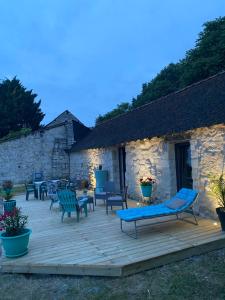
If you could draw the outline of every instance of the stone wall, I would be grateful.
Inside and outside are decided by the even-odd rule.
[[[164,140],[160,138],[154,138],[152,139],[147,139],[135,142],[131,142],[126,145],[126,182],[129,188],[129,195],[133,198],[138,200],[141,199],[141,193],[139,181],[141,177],[153,177],[156,181],[153,190],[153,196],[155,200],[160,199],[164,199],[168,198],[173,195],[176,189],[176,173],[174,172],[175,164],[174,145],[164,142]]]
[[[218,126],[213,126],[209,128],[201,128],[193,131],[191,135],[191,145],[192,167],[193,187],[200,192],[199,199],[195,205],[195,209],[202,214],[206,216],[216,217],[215,210],[216,205],[217,207],[217,202],[214,198],[209,191],[209,175],[215,175],[219,176],[224,170],[225,164],[225,126],[222,125]]]
[[[69,175],[69,158],[67,153],[63,150],[67,142],[65,134],[66,130],[64,125],[56,127],[50,128],[47,130],[38,131],[21,138],[14,139],[0,143],[0,181],[8,179],[12,180],[15,183],[23,183],[32,180],[32,174],[35,172],[43,171],[45,178],[60,177],[64,177]]]
[[[118,156],[118,152],[116,148],[109,148],[105,149],[94,149],[86,150],[78,152],[71,153],[70,158],[70,174],[71,178],[78,179],[87,179],[91,183],[92,187],[95,187],[95,178],[94,173],[95,169],[98,169],[99,165],[102,165],[103,170],[108,170],[109,174],[109,180],[114,181],[118,187],[119,185],[119,173]]]

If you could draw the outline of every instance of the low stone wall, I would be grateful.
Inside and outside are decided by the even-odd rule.
[[[65,145],[66,142],[65,137],[65,125],[55,127],[47,130],[39,131],[32,133],[27,136],[7,141],[0,143],[0,181],[8,179],[12,180],[15,183],[23,183],[32,180],[32,173],[42,171],[44,174],[45,178],[52,178],[53,174],[56,177],[63,177],[69,174],[69,158],[67,153],[62,149]],[[58,138],[59,145],[56,150],[55,144]],[[60,143],[62,143],[63,147],[60,147]],[[54,168],[54,174],[52,173]]]

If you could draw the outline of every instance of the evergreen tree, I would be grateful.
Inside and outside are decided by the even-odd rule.
[[[18,131],[24,128],[29,128],[34,131],[40,127],[40,122],[43,120],[44,116],[40,108],[41,101],[35,102],[35,98],[38,96],[31,90],[27,90],[15,76],[12,80],[7,79],[2,81],[0,84],[0,138],[8,134],[13,131]]]

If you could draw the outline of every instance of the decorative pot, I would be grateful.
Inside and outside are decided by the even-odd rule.
[[[222,230],[223,231],[225,231],[225,208],[221,207],[218,207],[217,209],[216,207],[216,211],[218,215],[218,219],[219,218]]]
[[[151,197],[152,193],[152,185],[147,185],[145,186],[141,185],[141,189],[143,197]]]
[[[32,229],[24,229],[23,233],[21,235],[13,236],[5,236],[5,232],[4,232],[0,234],[0,238],[2,241],[3,249],[4,247],[5,256],[10,258],[14,258],[22,256],[28,253],[28,249],[29,237],[32,231],[30,230]]]
[[[4,212],[12,212],[13,210],[16,206],[16,200],[11,200],[9,201],[4,201]]]
[[[96,185],[96,192],[103,192],[105,184],[107,181],[108,175],[108,171],[106,170],[97,170],[95,171]]]

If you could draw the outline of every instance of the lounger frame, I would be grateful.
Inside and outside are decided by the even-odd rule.
[[[120,227],[122,232],[131,237],[135,239],[139,238],[138,237],[138,228],[157,224],[164,223],[172,221],[176,221],[178,220],[183,221],[196,225],[198,225],[198,221],[195,213],[193,209],[193,204],[197,199],[199,195],[198,193],[195,199],[194,199],[192,204],[186,208],[178,212],[171,213],[158,215],[157,216],[145,217],[135,219],[128,221],[124,220],[120,218]],[[158,218],[162,217],[166,217],[167,216],[177,216],[175,217],[177,218],[168,220],[160,221],[156,222],[142,225],[137,225],[137,221],[145,220],[150,219]],[[130,233],[124,230],[123,227],[123,222],[129,223],[134,222],[134,233]],[[192,215],[194,219],[194,221],[191,221],[187,219],[180,217],[181,213],[182,215],[183,213],[187,213]]]

